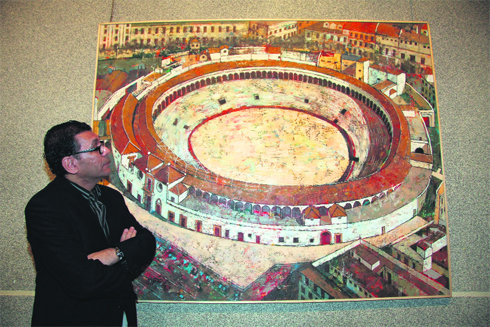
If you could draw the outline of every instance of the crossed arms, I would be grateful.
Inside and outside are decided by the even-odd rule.
[[[90,260],[99,260],[103,264],[107,266],[111,266],[119,262],[120,260],[116,253],[116,248],[106,248],[106,249],[95,252],[88,255],[87,258]],[[120,238],[120,242],[123,242],[136,236],[137,232],[135,228],[132,226],[129,228],[125,228]]]

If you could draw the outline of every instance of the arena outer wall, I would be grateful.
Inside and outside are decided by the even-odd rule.
[[[418,211],[425,196],[425,187],[423,192],[389,214],[349,223],[346,218],[333,219],[329,225],[299,226],[279,226],[231,220],[222,217],[206,215],[198,211],[194,211],[179,204],[189,195],[189,190],[207,192],[217,198],[216,205],[239,201],[260,209],[254,213],[262,214],[264,206],[269,209],[273,206],[280,209],[293,208],[287,212],[303,212],[307,207],[322,205],[328,208],[334,204],[352,207],[355,203],[368,204],[400,187],[410,170],[410,137],[407,122],[399,108],[386,97],[364,83],[335,71],[310,65],[283,61],[256,60],[252,61],[232,61],[206,64],[175,75],[171,78],[159,75],[151,77],[146,90],[142,89],[130,93],[128,88],[110,112],[110,132],[112,136],[114,157],[119,177],[126,190],[147,210],[157,216],[192,230],[220,237],[263,244],[306,246],[350,241],[382,234],[410,220]],[[391,134],[391,151],[378,172],[364,178],[336,184],[307,186],[282,186],[266,185],[230,180],[187,164],[170,151],[157,135],[153,126],[153,119],[164,110],[166,106],[178,97],[220,80],[218,76],[248,77],[252,71],[263,72],[263,78],[279,78],[279,70],[297,71],[297,80],[329,87],[358,99],[371,108],[382,114]]]

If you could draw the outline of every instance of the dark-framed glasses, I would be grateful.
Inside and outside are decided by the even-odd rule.
[[[103,154],[104,148],[107,148],[106,141],[103,141],[101,140],[99,145],[96,147],[84,150],[79,151],[72,154],[73,155],[84,153],[92,152],[97,151],[101,154]]]

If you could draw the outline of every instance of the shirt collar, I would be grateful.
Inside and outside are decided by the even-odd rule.
[[[83,197],[87,199],[91,199],[98,200],[101,194],[100,188],[98,184],[96,184],[92,191],[89,191],[78,185],[77,184],[70,181],[70,184],[74,187],[81,193]]]

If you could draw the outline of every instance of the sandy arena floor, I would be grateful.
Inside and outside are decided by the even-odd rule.
[[[249,181],[262,184],[281,185],[308,185],[334,183],[342,176],[349,163],[348,150],[346,142],[340,132],[332,125],[325,121],[303,112],[289,110],[269,108],[258,108],[230,112],[211,119],[196,129],[191,138],[192,150],[196,158],[203,166],[217,174],[234,180]]]

